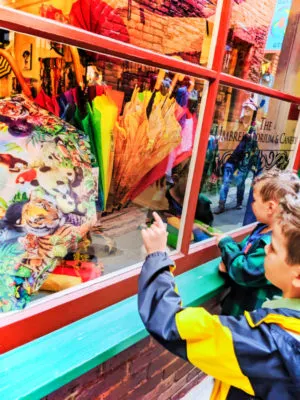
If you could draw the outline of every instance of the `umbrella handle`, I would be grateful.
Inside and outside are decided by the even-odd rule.
[[[162,69],[160,69],[158,74],[157,77],[153,92],[152,93],[151,97],[146,107],[146,113],[148,119],[150,115],[153,107],[154,101],[156,94],[160,89],[162,82],[166,74],[166,71]]]
[[[169,89],[168,96],[169,97],[170,97],[176,85],[177,81],[183,81],[183,80],[185,76],[184,74],[176,73],[175,74],[173,78]],[[178,56],[173,56],[171,57],[179,60],[182,60],[182,57]]]
[[[84,85],[81,72],[81,67],[79,54],[77,48],[73,46],[69,46],[70,51],[74,67],[74,70],[75,74],[77,83],[83,90]]]
[[[154,93],[157,90],[159,90],[161,86],[163,80],[166,74],[166,71],[162,69],[160,69],[158,74],[157,76],[156,83],[154,89]]]

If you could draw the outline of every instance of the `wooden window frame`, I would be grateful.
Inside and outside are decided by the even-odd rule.
[[[198,143],[196,140],[193,158],[193,169],[186,195],[182,225],[177,252],[172,256],[177,266],[177,274],[186,271],[219,255],[217,247],[212,240],[190,247],[190,238],[204,163],[206,151],[206,145],[200,146],[208,142],[219,85],[226,85],[237,89],[246,90],[266,95],[279,100],[300,104],[300,98],[277,90],[272,89],[223,73],[222,68],[226,42],[230,21],[233,0],[219,0],[216,12],[213,42],[210,51],[210,57],[209,68],[176,59],[109,38],[90,33],[75,27],[9,8],[0,5],[0,27],[6,29],[25,34],[39,37],[101,53],[160,68],[164,68],[205,80],[205,91],[201,105],[198,128],[199,132]],[[117,275],[98,281],[92,281],[87,285],[71,292],[63,292],[58,296],[49,296],[46,301],[28,307],[20,312],[15,312],[1,316],[0,321],[1,342],[0,347],[0,354],[5,352],[93,313],[137,293],[137,281],[141,266],[135,266],[120,271]],[[232,236],[236,239],[242,239],[250,230],[252,226],[246,226],[233,232]],[[298,170],[300,162],[299,144],[295,155],[294,168]]]

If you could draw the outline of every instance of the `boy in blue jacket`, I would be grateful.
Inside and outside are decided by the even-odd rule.
[[[143,241],[148,254],[139,277],[138,305],[141,318],[151,335],[170,351],[188,361],[208,374],[216,378],[210,400],[248,400],[252,397],[267,400],[300,400],[300,227],[300,199],[289,194],[282,203],[273,227],[271,244],[266,246],[265,271],[267,279],[282,290],[283,295],[281,299],[265,302],[262,308],[252,312],[245,312],[243,316],[238,317],[210,315],[203,307],[192,307],[184,308],[176,288],[173,275],[174,263],[165,253],[167,237],[166,229],[159,216],[154,212],[155,223],[149,228],[142,231]]]
[[[274,169],[263,173],[256,178],[254,182],[253,198],[252,208],[258,223],[249,236],[239,243],[227,235],[214,234],[221,252],[222,262],[219,267],[220,271],[226,274],[227,282],[230,288],[228,293],[222,302],[222,314],[237,316],[243,314],[244,311],[252,311],[260,307],[266,299],[271,299],[275,295],[281,295],[281,291],[267,280],[264,269],[265,246],[271,243],[271,227],[276,215],[278,205],[281,199],[288,194],[295,195],[299,192],[300,185],[300,181],[297,175],[290,171],[282,171]]]

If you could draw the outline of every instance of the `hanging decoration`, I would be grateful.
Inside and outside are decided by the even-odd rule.
[[[9,63],[5,58],[0,56],[0,79],[3,78],[11,73],[11,67]]]
[[[88,31],[115,39],[125,42],[129,42],[129,35],[125,24],[119,15],[117,10],[112,7],[104,1],[100,0],[77,0],[72,6],[70,13],[69,20],[70,24]],[[96,53],[91,53],[96,57]]]

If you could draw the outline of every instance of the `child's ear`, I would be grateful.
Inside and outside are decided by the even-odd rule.
[[[273,200],[269,200],[268,203],[268,211],[273,214],[276,210],[278,206],[278,202],[277,202]]]
[[[300,289],[300,267],[299,267],[295,274],[295,276],[292,281],[292,284],[295,288]]]

